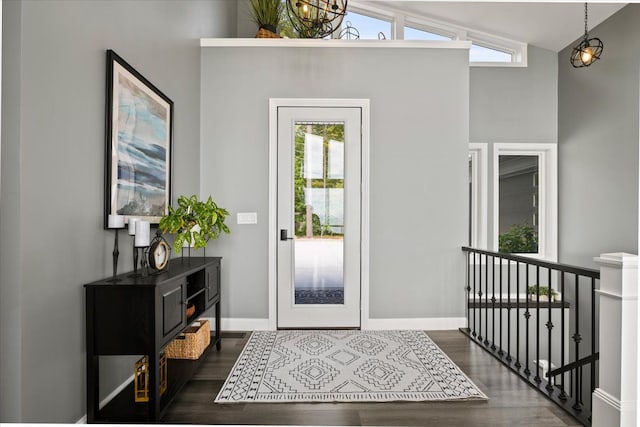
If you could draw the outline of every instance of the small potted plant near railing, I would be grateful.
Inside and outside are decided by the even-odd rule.
[[[173,246],[176,253],[179,253],[183,246],[187,246],[197,248],[206,248],[207,244],[210,239],[217,239],[221,233],[230,233],[229,227],[225,224],[225,218],[230,214],[227,210],[218,206],[212,199],[210,195],[206,201],[199,201],[196,195],[189,197],[182,195],[177,200],[177,208],[169,206],[167,215],[161,218],[159,224],[159,228],[164,232],[177,234]]]
[[[554,301],[558,294],[554,289],[544,286],[533,285],[528,287],[528,293],[530,300],[535,301],[539,301],[543,302]]]

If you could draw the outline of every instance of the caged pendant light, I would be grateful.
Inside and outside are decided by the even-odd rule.
[[[302,38],[324,38],[340,28],[343,19],[347,12],[347,0],[287,0],[287,10],[292,25]]]
[[[587,4],[585,2],[585,15],[584,19],[585,25],[585,31],[584,36],[579,44],[573,48],[571,56],[571,63],[574,68],[588,67],[596,61],[599,60],[603,50],[603,42],[598,38],[589,38],[587,24],[588,19]]]

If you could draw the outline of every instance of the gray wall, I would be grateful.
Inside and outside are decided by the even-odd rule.
[[[470,111],[469,130],[471,142],[555,142],[557,135],[557,118],[558,110],[557,101],[558,85],[557,80],[558,58],[555,52],[529,45],[528,52],[528,64],[527,68],[513,67],[470,67]]]
[[[469,132],[471,142],[489,143],[488,170],[493,171],[492,143],[496,142],[523,143],[550,143],[557,142],[558,119],[558,55],[554,52],[533,46],[528,46],[528,66],[524,68],[492,67],[470,67],[470,109]],[[488,249],[492,250],[494,241],[493,231],[493,174],[489,174],[487,183],[488,187],[488,210],[487,239]]]
[[[559,253],[561,262],[593,267],[593,257],[602,253],[624,251],[637,254],[638,230],[638,119],[639,115],[640,47],[637,42],[640,38],[640,4],[630,4],[589,32],[591,37],[599,37],[604,43],[604,51],[600,61],[587,68],[575,69],[569,63],[571,49],[577,43],[572,43],[559,53],[559,129],[558,134],[560,166],[559,171],[559,238],[560,242]]]
[[[250,0],[237,0],[237,28],[236,37],[243,38],[251,38],[255,36],[258,29],[256,25],[253,21],[250,6]]]
[[[20,285],[22,272],[19,266],[22,243],[20,239],[21,222],[20,211],[20,144],[21,118],[19,104],[15,104],[11,109],[6,100],[19,101],[21,85],[21,61],[8,59],[19,58],[20,50],[21,19],[19,19],[21,6],[19,2],[4,2],[2,6],[3,23],[2,52],[3,56],[2,67],[2,132],[0,192],[0,266],[0,421],[19,421],[21,410],[21,383],[20,379],[22,346],[21,290]]]
[[[113,233],[103,230],[104,109],[105,95],[105,49],[112,48],[175,101],[174,154],[174,194],[197,193],[199,188],[200,37],[227,37],[235,33],[236,5],[225,0],[159,1],[4,1],[3,17],[2,197],[0,217],[1,303],[0,344],[1,352],[0,421],[45,422],[75,422],[85,414],[85,357],[83,284],[110,274]],[[132,365],[127,363],[107,366],[107,374],[114,386],[132,374]],[[131,269],[131,251],[122,232],[120,270]]]
[[[464,316],[464,260],[460,248],[466,238],[467,210],[467,170],[469,95],[469,73],[466,50],[292,48],[204,48],[202,54],[202,135],[201,196],[211,195],[232,213],[231,223],[232,233],[211,244],[214,251],[224,257],[222,307],[224,318],[268,318],[268,134],[268,98],[367,98],[371,100],[370,212],[370,317],[375,318],[447,317]],[[240,211],[258,212],[258,225],[235,225],[235,214]]]

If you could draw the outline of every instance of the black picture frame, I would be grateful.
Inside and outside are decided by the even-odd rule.
[[[173,130],[173,101],[117,54],[109,48],[106,52],[105,174],[105,201],[104,228],[108,229],[108,215],[113,214],[123,215],[127,224],[132,217],[147,221],[153,225],[158,224],[162,216],[166,215],[171,201]]]

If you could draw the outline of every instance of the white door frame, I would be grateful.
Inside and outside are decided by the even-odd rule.
[[[277,232],[277,161],[278,107],[322,107],[329,108],[350,107],[362,109],[361,152],[362,159],[361,172],[362,176],[361,189],[361,289],[361,302],[360,327],[364,330],[368,328],[369,312],[369,172],[370,142],[369,99],[329,99],[289,98],[270,98],[269,103],[269,177],[268,260],[268,294],[269,298],[268,315],[269,330],[277,330]]]

